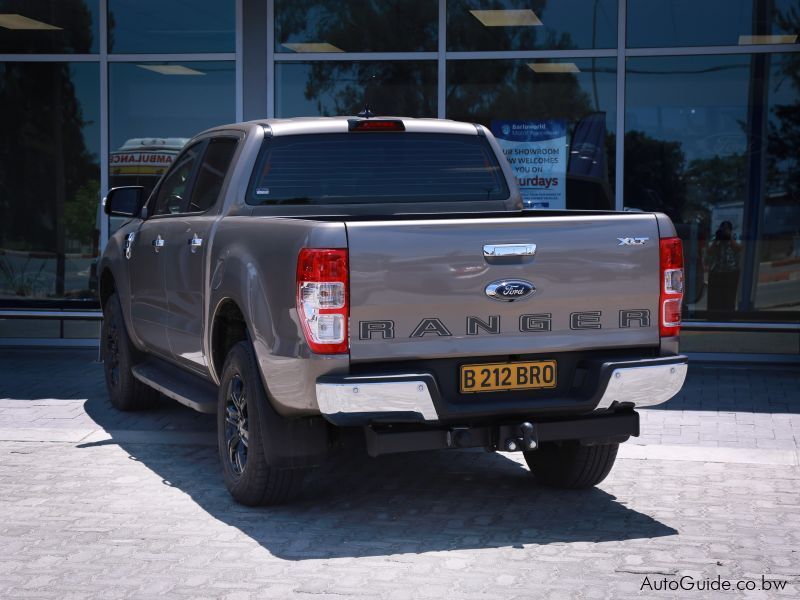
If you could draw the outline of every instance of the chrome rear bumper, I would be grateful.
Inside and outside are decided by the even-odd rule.
[[[654,406],[666,402],[680,391],[686,378],[688,362],[681,363],[614,368],[612,372],[604,393],[598,404],[597,408],[608,408],[614,401],[621,402],[632,402],[638,407]]]
[[[387,376],[383,378],[363,378],[349,377],[344,381],[318,381],[316,385],[317,402],[321,413],[329,421],[338,425],[356,425],[365,424],[377,418],[395,417],[399,420],[434,421],[438,419],[430,388],[435,386],[430,375],[418,375],[411,374],[402,376]]]
[[[317,401],[321,414],[331,423],[342,426],[365,425],[375,421],[388,422],[430,422],[449,419],[437,410],[437,406],[446,408],[448,399],[441,396],[434,374],[429,373],[410,373],[399,375],[339,376],[323,376],[316,384]],[[563,408],[581,409],[581,414],[589,414],[596,409],[607,409],[614,403],[632,403],[638,407],[653,406],[667,401],[680,391],[687,375],[687,357],[677,356],[613,362],[597,362],[593,368],[597,374],[595,389],[590,389],[580,398],[565,398],[554,407],[542,412],[541,401],[534,398],[523,407],[515,411],[513,415],[535,415],[536,410],[541,417],[563,414]],[[494,419],[512,414],[497,408],[493,399],[485,402],[487,415]]]

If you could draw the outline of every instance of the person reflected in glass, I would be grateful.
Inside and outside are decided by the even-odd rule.
[[[741,245],[734,239],[732,222],[727,220],[722,222],[717,230],[708,250],[708,296],[707,309],[717,311],[734,311],[740,274]]]

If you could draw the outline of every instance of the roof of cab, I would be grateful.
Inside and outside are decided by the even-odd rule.
[[[356,116],[338,116],[336,117],[302,117],[283,119],[263,119],[219,126],[203,132],[203,134],[214,131],[219,131],[235,129],[240,130],[248,130],[254,127],[269,127],[273,136],[332,133],[348,133],[348,122],[353,119],[360,120],[365,118]],[[443,119],[427,118],[416,118],[392,116],[373,116],[368,120],[379,120],[383,119],[402,120],[407,132],[420,133],[437,133],[471,135],[477,135],[479,126],[469,123]]]

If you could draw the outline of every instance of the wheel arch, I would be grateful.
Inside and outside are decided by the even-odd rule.
[[[210,350],[210,370],[215,380],[220,381],[224,364],[227,356],[233,346],[240,341],[253,341],[248,328],[244,313],[234,299],[227,297],[220,300],[215,308],[211,323]]]
[[[110,297],[117,289],[116,279],[110,267],[106,265],[102,270],[99,280],[99,296],[101,305],[101,309],[105,307],[107,302]]]

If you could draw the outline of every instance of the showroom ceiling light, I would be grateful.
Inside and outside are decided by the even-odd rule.
[[[569,62],[561,62],[557,63],[549,62],[542,62],[538,63],[527,63],[528,67],[537,73],[577,73],[581,72],[579,68],[575,63]]]
[[[15,30],[62,30],[62,28],[40,21],[32,19],[16,13],[5,13],[0,15],[0,27]]]
[[[793,44],[797,42],[798,35],[739,35],[738,45],[770,44]]]
[[[146,64],[137,64],[138,67],[158,73],[166,75],[204,75],[207,73],[187,67],[183,65],[168,65]]]
[[[283,46],[297,53],[325,53],[344,52],[344,50],[332,44],[324,42],[300,42],[298,43],[282,43]]]
[[[485,26],[490,27],[527,26],[541,26],[542,23],[535,13],[529,9],[524,9],[520,10],[470,10],[469,12]]]

